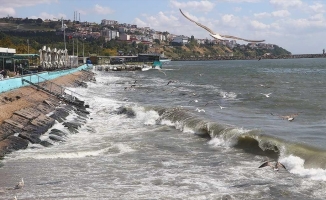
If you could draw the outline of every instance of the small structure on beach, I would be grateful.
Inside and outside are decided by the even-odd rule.
[[[67,66],[73,67],[77,67],[78,65],[78,57],[76,56],[68,56],[68,52],[67,49],[63,50],[64,49],[57,49],[55,48],[51,50],[51,48],[49,47],[43,46],[43,48],[39,50],[40,62],[40,66],[44,69],[59,69],[69,67]]]

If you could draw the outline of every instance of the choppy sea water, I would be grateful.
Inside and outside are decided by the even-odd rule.
[[[88,88],[70,88],[82,95],[81,99],[90,105],[90,115],[85,125],[80,128],[78,133],[72,134],[58,121],[53,128],[67,132],[66,142],[55,142],[54,146],[45,148],[37,145],[30,145],[28,149],[12,153],[0,162],[0,199],[12,199],[16,195],[18,199],[324,199],[326,184],[326,134],[325,120],[326,112],[325,98],[326,72],[325,59],[292,59],[290,60],[172,62],[161,70],[126,72],[113,72],[95,71],[97,83],[88,83]],[[271,167],[257,168],[267,159],[280,162],[287,168],[274,171]],[[19,190],[6,190],[18,182],[23,176],[26,186]],[[77,117],[73,110],[67,119],[72,121]],[[294,115],[294,121],[288,121],[285,116]],[[48,133],[41,138],[48,141]]]

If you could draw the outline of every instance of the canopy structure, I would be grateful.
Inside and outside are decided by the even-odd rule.
[[[0,47],[0,69],[5,69],[6,66],[11,65],[11,61],[13,56],[16,52],[16,49],[6,48]]]
[[[22,59],[35,58],[39,58],[39,55],[37,54],[14,54],[13,58],[16,59]]]

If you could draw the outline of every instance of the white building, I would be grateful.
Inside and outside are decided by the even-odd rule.
[[[126,41],[130,40],[130,35],[126,34],[121,34],[119,38],[121,40]]]
[[[118,24],[118,21],[112,20],[108,20],[104,19],[101,21],[101,25],[109,25],[107,26],[111,25],[115,25]]]
[[[184,45],[188,43],[188,37],[181,35],[182,36],[177,36],[173,38],[172,43],[176,43]]]

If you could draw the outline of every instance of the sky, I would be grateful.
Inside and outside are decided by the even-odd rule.
[[[172,34],[183,35],[190,37],[193,36],[197,39],[212,39],[208,32],[183,17],[179,11],[180,8],[187,16],[218,33],[256,40],[265,39],[265,43],[270,44],[275,44],[289,51],[293,54],[309,54],[322,53],[323,49],[326,49],[326,0],[190,0],[192,1],[184,0],[0,0],[0,17],[4,17],[8,16],[26,18],[56,19],[60,18],[73,20],[75,10],[78,14],[78,20],[82,21],[101,23],[101,19],[115,20],[120,23],[135,24],[139,27],[150,27],[158,31],[166,31]],[[237,41],[238,43],[243,44],[243,42]]]

